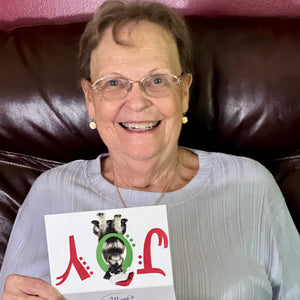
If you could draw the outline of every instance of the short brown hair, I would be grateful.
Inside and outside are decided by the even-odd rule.
[[[188,73],[192,72],[191,52],[191,41],[188,28],[183,18],[172,9],[161,3],[153,2],[143,2],[139,1],[133,2],[129,2],[122,0],[108,0],[103,3],[96,12],[91,20],[86,26],[85,30],[81,36],[79,48],[79,73],[81,77],[90,80],[90,59],[92,51],[97,47],[105,30],[111,25],[113,25],[113,36],[116,43],[123,44],[118,38],[118,32],[123,26],[132,21],[146,20],[155,23],[159,25],[172,34],[176,43],[178,50],[183,73]]]

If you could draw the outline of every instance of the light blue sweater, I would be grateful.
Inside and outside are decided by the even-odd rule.
[[[198,154],[200,167],[196,176],[182,189],[165,194],[160,204],[167,204],[174,281],[176,296],[179,300],[219,299],[228,300],[300,299],[300,238],[291,218],[281,193],[273,178],[265,168],[253,160],[224,154],[191,150]],[[11,236],[0,275],[0,291],[2,292],[5,279],[8,274],[15,273],[37,277],[50,281],[44,221],[45,214],[121,208],[122,204],[114,186],[102,177],[100,160],[108,155],[104,154],[92,161],[76,161],[50,170],[41,175],[35,182],[18,214]],[[125,189],[119,189],[128,207],[153,205],[159,197],[159,193],[144,192]]]

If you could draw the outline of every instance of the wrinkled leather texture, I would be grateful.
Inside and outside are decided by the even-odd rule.
[[[190,108],[188,113],[189,121],[183,128],[180,144],[188,147],[229,153],[251,157],[260,161],[273,173],[284,195],[292,216],[299,230],[300,226],[300,82],[300,20],[293,19],[227,18],[204,18],[190,15],[187,19],[193,37],[194,63],[194,82],[191,88]],[[64,25],[44,25],[15,29],[11,31],[0,31],[0,218],[0,266],[2,261],[8,239],[17,211],[36,177],[45,170],[75,159],[89,159],[107,150],[95,131],[91,131],[88,126],[89,119],[87,114],[76,63],[79,37],[84,28],[84,23]]]

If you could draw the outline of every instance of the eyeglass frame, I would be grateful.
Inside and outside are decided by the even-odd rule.
[[[96,84],[101,81],[105,79],[126,79],[128,83],[128,87],[126,90],[127,92],[125,96],[121,98],[120,99],[120,100],[125,98],[132,89],[134,83],[139,83],[139,86],[141,90],[145,92],[148,96],[155,98],[158,98],[147,93],[147,89],[144,87],[143,83],[146,79],[150,77],[162,75],[166,75],[171,77],[177,80],[175,83],[178,85],[182,80],[181,77],[185,74],[182,72],[179,76],[172,74],[166,74],[160,73],[151,75],[147,75],[142,78],[142,79],[134,81],[130,79],[123,77],[102,77],[94,81],[89,80],[89,85],[96,93],[100,93],[97,90]]]

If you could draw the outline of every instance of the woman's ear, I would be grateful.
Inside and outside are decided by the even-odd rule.
[[[187,109],[188,111],[189,103],[189,89],[192,83],[192,75],[191,73],[187,73],[182,76],[182,107],[183,113],[186,113]]]
[[[81,80],[81,86],[85,96],[86,99],[86,101],[89,96],[89,89],[90,89],[89,85],[89,81],[83,78]]]
[[[88,111],[89,116],[93,121],[95,118],[95,114],[94,103],[92,95],[89,81],[85,79],[81,79],[81,86],[84,93],[85,97],[86,106]]]

